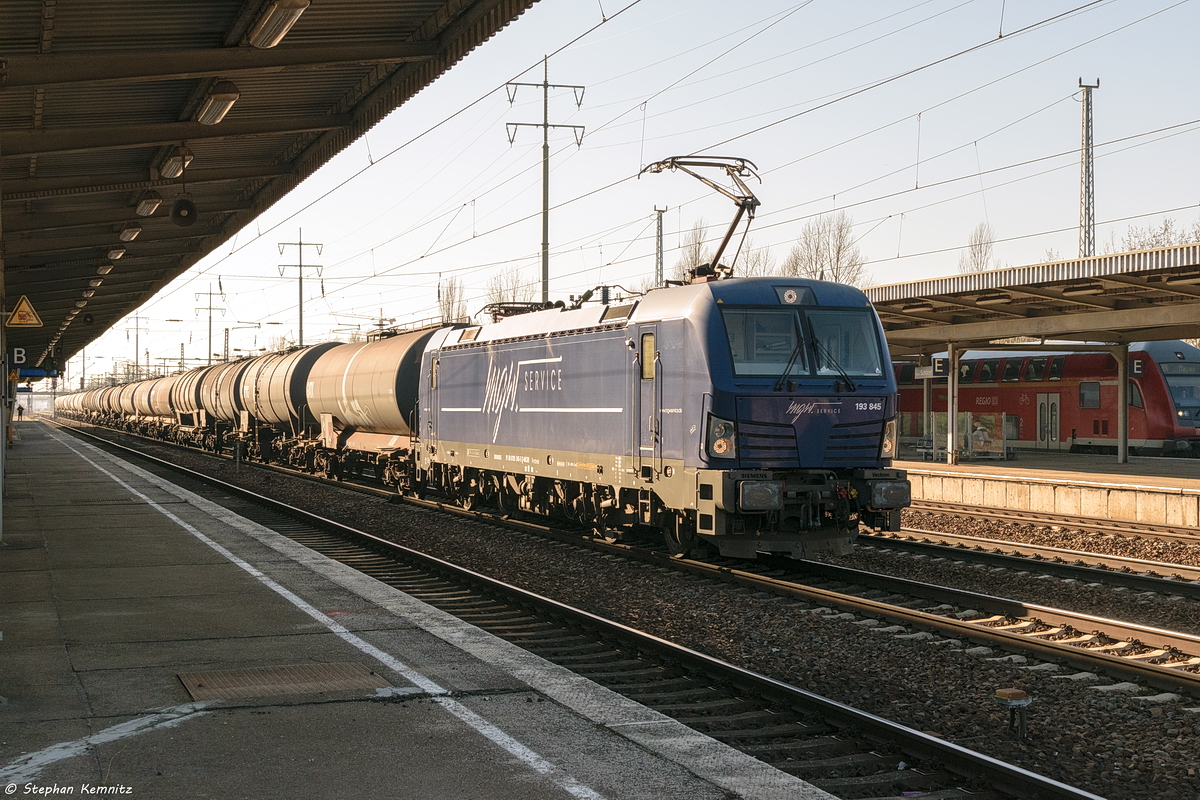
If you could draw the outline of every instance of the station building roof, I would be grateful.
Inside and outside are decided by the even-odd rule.
[[[961,347],[977,347],[1016,337],[1053,340],[1121,343],[1200,337],[1200,244],[1185,245],[1107,255],[872,287],[865,290],[882,320],[893,356],[944,351],[949,342]]]
[[[0,0],[0,255],[8,313],[25,295],[43,327],[7,327],[7,345],[24,348],[33,366],[52,353],[63,362],[231,237],[322,165],[530,7],[537,0],[310,0],[194,0],[160,3],[125,0]],[[272,45],[272,29],[298,8],[303,11],[281,41]]]

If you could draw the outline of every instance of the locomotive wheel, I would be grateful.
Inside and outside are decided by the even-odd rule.
[[[620,529],[616,528],[610,528],[607,523],[606,515],[600,514],[595,520],[592,525],[592,533],[593,537],[610,544],[616,543],[620,537]]]
[[[672,556],[681,557],[687,557],[691,555],[699,544],[699,540],[694,528],[686,518],[678,515],[669,520],[663,530],[663,536],[666,547]]]

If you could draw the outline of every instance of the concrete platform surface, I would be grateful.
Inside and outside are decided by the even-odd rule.
[[[411,798],[415,800],[547,800],[563,798],[693,800],[830,798],[826,793],[261,527],[39,421],[23,421],[7,458],[0,551],[0,781],[8,797],[114,794],[145,798]]]

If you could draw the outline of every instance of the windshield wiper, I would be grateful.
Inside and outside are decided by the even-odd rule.
[[[857,392],[857,386],[844,369],[824,344],[818,338],[814,336],[813,342],[818,355],[817,360],[819,369],[824,359],[824,363],[836,370],[845,383],[850,392]]]
[[[804,342],[803,338],[798,338],[796,344],[791,353],[783,371],[777,380],[773,387],[773,391],[778,392],[782,390],[784,384],[797,360],[802,353]]]

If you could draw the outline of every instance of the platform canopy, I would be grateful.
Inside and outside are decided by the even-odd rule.
[[[120,0],[0,0],[0,221],[6,321],[24,296],[36,316],[22,315],[25,325],[7,328],[7,346],[24,348],[31,366],[64,361],[238,232],[297,184],[536,2],[531,0],[192,0],[177,3]]]
[[[982,346],[1017,337],[1062,341],[1122,343],[1200,337],[1200,243],[1178,246],[1086,258],[873,287],[865,290],[882,319],[892,355],[930,354],[946,350],[948,343],[961,348]]]

